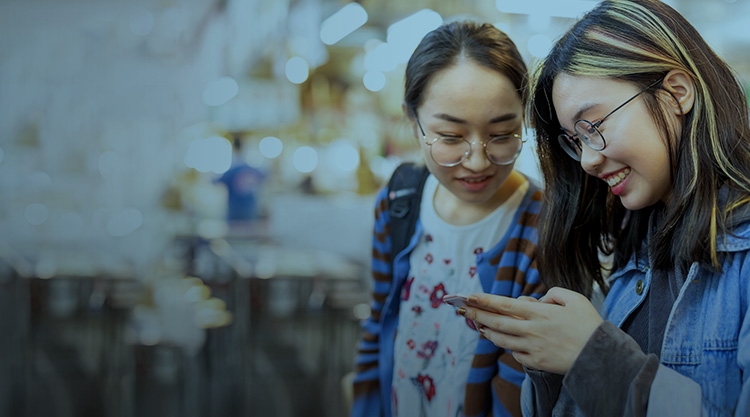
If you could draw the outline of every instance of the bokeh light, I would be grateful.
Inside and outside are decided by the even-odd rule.
[[[285,68],[285,72],[287,79],[291,82],[295,84],[300,84],[306,81],[309,75],[309,66],[307,62],[303,58],[297,57],[291,57],[287,62]]]
[[[146,10],[141,10],[135,12],[131,14],[129,22],[129,26],[131,31],[135,34],[141,36],[145,36],[151,33],[154,27],[154,17],[152,13]]]
[[[546,35],[542,34],[537,34],[529,38],[527,45],[529,51],[534,57],[541,58],[545,57],[549,52],[552,46],[552,41],[550,37]]]
[[[33,225],[40,225],[46,222],[48,218],[49,214],[49,210],[45,205],[38,203],[34,203],[27,205],[24,212],[26,220]]]
[[[113,213],[106,226],[106,230],[109,235],[113,237],[123,237],[132,233],[143,225],[143,215],[139,210],[132,208],[124,208]]]
[[[209,106],[219,106],[224,104],[239,94],[239,85],[235,79],[225,76],[212,81],[207,84],[203,91],[202,98],[205,104]]]
[[[203,139],[197,139],[191,142],[183,162],[189,167],[193,168],[201,172],[213,172],[219,174],[226,172],[231,166],[232,156],[232,146],[228,139],[220,136],[215,136]]]
[[[384,74],[379,71],[375,71],[371,70],[366,72],[363,78],[363,84],[369,91],[376,92],[381,90],[385,87],[386,83],[386,78]]]
[[[340,173],[352,173],[359,165],[360,160],[358,150],[346,139],[342,139],[336,141],[330,145],[327,154],[328,164],[331,168],[333,170]]]
[[[321,23],[320,36],[322,42],[327,45],[332,45],[339,41],[366,23],[368,19],[368,15],[365,9],[357,3],[352,2],[346,5]]]
[[[282,153],[283,149],[283,143],[278,137],[268,136],[261,139],[258,146],[261,153],[264,157],[272,159],[278,157]]]
[[[302,173],[309,173],[315,170],[317,166],[318,162],[318,155],[316,151],[311,147],[307,146],[303,146],[294,151],[293,158],[293,162],[295,169]]]

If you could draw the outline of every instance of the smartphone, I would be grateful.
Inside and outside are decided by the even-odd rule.
[[[448,294],[443,297],[443,302],[451,305],[456,308],[459,308],[464,306],[468,306],[469,302],[468,299],[469,295],[461,293],[456,293],[454,294]]]

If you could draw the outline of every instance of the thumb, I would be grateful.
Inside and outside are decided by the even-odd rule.
[[[539,300],[546,303],[556,304],[564,306],[572,302],[578,301],[582,295],[574,291],[559,287],[553,287]]]

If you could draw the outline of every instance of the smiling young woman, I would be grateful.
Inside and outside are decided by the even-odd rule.
[[[525,295],[541,296],[544,290],[536,270],[536,216],[542,196],[539,188],[513,167],[523,145],[522,131],[527,92],[526,66],[512,41],[495,26],[464,21],[449,23],[426,35],[411,57],[406,69],[403,109],[422,152],[424,164],[429,174],[421,190],[416,229],[404,251],[393,250],[391,236],[391,194],[401,190],[383,189],[377,198],[373,244],[373,315],[363,323],[365,332],[358,359],[353,416],[407,416],[468,415],[520,416],[520,386],[523,380],[523,369],[511,356],[480,336],[473,325],[442,300],[444,294],[479,291],[514,297]]]
[[[539,222],[539,271],[544,282],[552,288],[539,301],[478,294],[464,311],[466,317],[477,322],[486,338],[510,351],[528,370],[521,398],[526,415],[605,416],[750,416],[750,154],[750,127],[747,100],[731,69],[710,48],[695,29],[673,8],[657,0],[609,0],[600,3],[558,40],[533,79],[529,116],[536,133],[546,197]],[[597,283],[607,295],[599,312],[588,299]],[[603,264],[601,255],[614,255],[611,271]]]

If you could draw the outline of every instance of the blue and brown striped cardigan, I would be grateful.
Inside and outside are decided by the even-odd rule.
[[[421,223],[417,221],[416,230],[407,247],[392,260],[388,207],[387,186],[379,193],[376,201],[372,259],[373,295],[370,318],[362,322],[364,333],[356,360],[357,374],[354,383],[353,417],[391,417],[391,383],[393,372],[393,346],[398,319],[401,289],[409,270],[409,254],[416,244],[422,231]],[[526,295],[541,297],[546,289],[540,281],[536,266],[536,223],[542,199],[542,191],[531,183],[508,231],[499,243],[489,251],[477,255],[477,269],[484,290],[489,293],[515,297]],[[521,366],[509,353],[477,334],[479,339],[466,387],[464,410],[465,416],[520,416],[520,387],[525,375]]]

